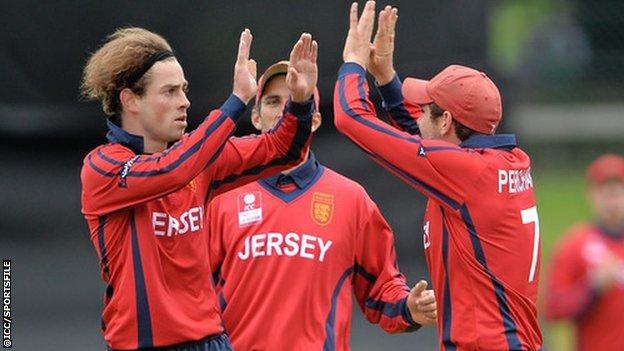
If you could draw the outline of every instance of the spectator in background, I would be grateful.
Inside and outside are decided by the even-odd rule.
[[[581,223],[570,230],[558,244],[553,257],[546,299],[546,317],[550,319],[572,319],[575,325],[578,350],[624,350],[624,158],[618,155],[606,154],[594,161],[588,168],[587,177],[589,185],[588,196],[597,218],[589,223]]]

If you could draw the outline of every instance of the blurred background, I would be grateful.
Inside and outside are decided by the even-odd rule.
[[[13,260],[13,349],[102,350],[106,349],[99,329],[104,285],[100,279],[96,255],[80,210],[80,169],[85,153],[105,140],[105,119],[98,103],[80,101],[78,91],[82,68],[90,52],[95,51],[109,33],[122,26],[142,26],[161,34],[171,42],[190,82],[191,126],[196,126],[209,110],[219,106],[231,92],[232,70],[240,31],[248,26],[254,35],[252,57],[257,60],[260,72],[276,60],[285,59],[301,31],[311,32],[319,44],[320,89],[324,124],[315,136],[313,148],[320,162],[364,184],[395,230],[399,264],[412,285],[421,277],[428,278],[422,250],[422,220],[425,198],[374,164],[333,128],[332,94],[347,28],[348,1],[183,1],[112,1],[0,1],[0,66],[0,257]],[[624,2],[617,0],[446,0],[396,1],[391,3],[399,8],[395,64],[399,75],[428,78],[452,62],[485,70],[503,91],[504,117],[500,132],[517,133],[520,144],[532,157],[542,236],[542,283],[546,277],[552,244],[573,223],[591,217],[585,201],[584,167],[594,158],[605,152],[624,152],[624,124]],[[435,328],[424,328],[414,334],[391,336],[368,324],[356,309],[351,343],[353,350],[436,350]],[[570,329],[564,324],[550,325],[541,320],[547,350],[571,350]],[[252,131],[247,115],[239,125],[238,136]]]

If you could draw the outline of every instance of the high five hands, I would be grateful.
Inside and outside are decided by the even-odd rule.
[[[316,86],[318,78],[317,58],[318,54],[318,45],[316,41],[312,40],[312,36],[308,33],[303,33],[291,50],[289,69],[286,77],[286,81],[291,97],[294,102],[304,102],[310,99]],[[253,38],[249,29],[245,29],[241,34],[239,44],[237,58],[234,69],[234,75],[233,94],[247,104],[256,94],[257,88],[256,74],[257,76],[257,66],[256,61],[250,58],[251,43]]]
[[[375,15],[375,1],[368,1],[365,5],[364,9],[358,20],[358,4],[354,2],[351,6],[350,11],[349,29],[343,52],[343,61],[356,63],[369,71],[374,77],[380,85],[390,82],[394,76],[395,72],[393,64],[394,43],[396,23],[398,18],[398,10],[390,6],[386,6],[379,14],[378,21],[378,28],[373,42],[371,44]]]

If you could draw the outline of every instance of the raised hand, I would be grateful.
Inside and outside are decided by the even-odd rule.
[[[289,65],[288,72],[286,76],[286,83],[290,93],[292,101],[297,102],[304,102],[310,99],[317,84],[318,78],[317,58],[318,54],[318,46],[317,42],[312,40],[312,36],[308,33],[303,33],[300,38],[294,46],[290,54]]]
[[[396,23],[398,18],[398,9],[387,6],[379,13],[378,20],[378,28],[372,45],[371,46],[368,70],[374,77],[378,84],[383,85],[387,84],[393,79],[395,72],[393,65],[393,58],[395,34]]]
[[[249,29],[246,28],[241,34],[239,45],[237,58],[234,69],[234,73],[233,94],[240,98],[243,102],[247,103],[255,96],[257,88],[256,76],[257,74],[257,66],[255,60],[249,59],[251,44],[253,38]]]
[[[430,325],[436,323],[437,317],[437,307],[433,290],[426,290],[427,286],[427,282],[421,279],[411,290],[407,300],[407,305],[410,311],[413,320],[422,325]]]
[[[370,53],[370,43],[374,24],[375,10],[375,1],[368,1],[365,6],[361,16],[358,21],[358,6],[355,1],[351,6],[350,13],[350,25],[348,34],[343,51],[343,58],[344,62],[353,62],[358,64],[367,69]]]

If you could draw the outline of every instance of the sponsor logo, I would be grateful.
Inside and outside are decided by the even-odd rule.
[[[127,188],[127,177],[131,168],[136,160],[141,156],[137,155],[131,159],[124,164],[120,173],[120,180],[118,184],[118,186],[122,187],[123,188]]]
[[[203,228],[204,215],[204,210],[202,206],[191,208],[187,211],[181,214],[179,218],[164,212],[152,212],[152,223],[155,236],[164,237],[164,236],[169,237],[186,234],[188,232],[196,232]]]
[[[261,193],[257,191],[253,191],[255,192],[250,192],[239,195],[237,200],[238,210],[238,218],[239,226],[245,226],[262,221],[262,204]]]
[[[319,225],[324,226],[328,224],[331,220],[333,214],[334,206],[334,195],[325,193],[315,192],[313,194],[311,206],[311,215],[314,222]]]
[[[306,234],[290,233],[284,234],[276,232],[256,234],[249,236],[245,239],[243,248],[237,253],[238,259],[245,260],[252,258],[267,256],[280,256],[293,257],[297,256],[305,259],[316,260],[323,262],[333,242],[313,235]]]

